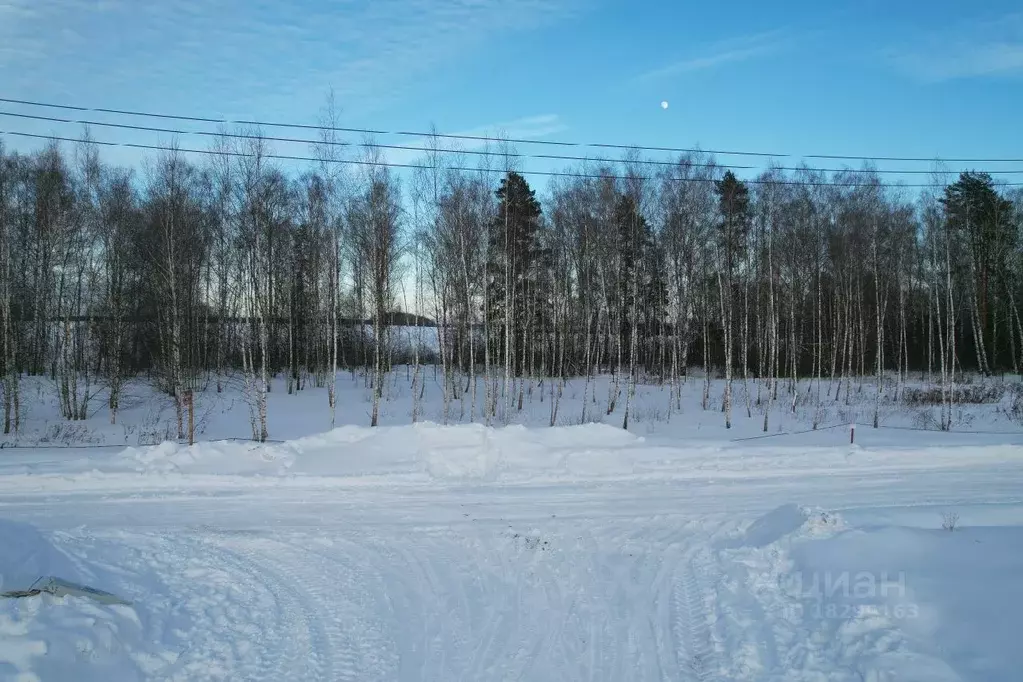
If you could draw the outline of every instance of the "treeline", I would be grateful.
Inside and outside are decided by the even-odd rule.
[[[1018,370],[1023,361],[1021,195],[1004,193],[984,173],[964,173],[949,184],[912,195],[869,171],[770,170],[744,182],[701,153],[654,166],[634,155],[621,162],[594,162],[552,178],[541,201],[507,152],[482,157],[479,171],[467,170],[456,154],[433,148],[408,176],[397,177],[370,144],[357,159],[326,127],[308,169],[286,172],[257,131],[223,138],[199,161],[169,146],[137,172],[103,164],[96,144],[51,145],[31,155],[0,151],[0,366],[5,432],[19,428],[21,375],[50,375],[66,419],[85,419],[98,386],[103,388],[114,421],[125,379],[146,372],[175,400],[180,430],[188,391],[216,387],[233,371],[244,377],[255,439],[266,439],[266,396],[274,376],[285,376],[287,392],[325,386],[333,415],[337,371],[362,369],[373,392],[372,424],[377,424],[385,373],[395,361],[410,365],[414,421],[421,413],[426,363],[439,367],[446,420],[453,403],[469,419],[504,420],[535,390],[548,391],[553,425],[566,377],[586,377],[583,411],[621,412],[626,427],[637,380],[665,382],[676,410],[688,367],[703,366],[703,407],[721,408],[728,426],[734,410],[763,412],[765,430],[772,404],[795,404],[800,389],[818,405],[849,398],[853,376],[877,376],[877,406],[886,390],[897,396],[912,371],[941,384],[943,427],[951,423],[956,375],[971,369],[986,374]],[[395,323],[421,328],[403,357],[390,337]],[[609,395],[596,396],[595,375],[611,374]],[[723,396],[710,396],[715,373],[725,378]],[[418,341],[436,335],[437,353]]]

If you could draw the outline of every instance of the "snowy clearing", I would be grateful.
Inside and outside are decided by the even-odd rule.
[[[848,444],[848,428],[746,441],[731,439],[758,434],[758,416],[727,434],[717,413],[689,405],[671,422],[640,422],[636,433],[600,423],[557,427],[418,424],[377,428],[347,425],[328,432],[318,426],[323,393],[295,396],[274,392],[270,415],[283,443],[213,442],[90,448],[67,446],[0,452],[0,572],[5,592],[48,574],[119,595],[131,606],[107,605],[82,597],[45,595],[0,601],[0,679],[31,680],[871,680],[1014,680],[1023,666],[1023,653],[1012,638],[1023,626],[1023,469],[1021,436],[992,407],[977,408],[972,421],[1006,433],[968,434],[858,428],[856,445]],[[209,419],[207,437],[224,437],[245,420],[244,406],[221,410]],[[100,415],[83,426],[93,445],[119,441],[125,427],[109,427]],[[41,401],[26,429],[47,433]],[[154,408],[149,398],[125,414],[138,422]],[[949,514],[958,514],[955,531],[941,529]],[[394,400],[388,423],[396,423],[402,406]],[[532,414],[537,424],[547,407],[537,401]]]

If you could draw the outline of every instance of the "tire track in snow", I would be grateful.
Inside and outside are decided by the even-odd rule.
[[[550,654],[553,648],[562,639],[566,615],[564,603],[563,581],[554,573],[559,559],[551,556],[553,550],[534,550],[527,547],[523,552],[524,557],[528,557],[526,565],[528,569],[517,574],[520,582],[516,590],[519,605],[515,612],[516,632],[517,636],[513,643],[514,651],[513,662],[510,672],[511,679],[535,679],[532,673],[539,665],[541,670],[547,669],[552,663]]]
[[[266,578],[266,574],[235,553],[224,548],[209,535],[198,538],[181,535],[170,536],[134,535],[131,543],[141,560],[156,570],[168,590],[166,595],[150,595],[149,602],[167,608],[154,613],[154,636],[170,633],[185,641],[175,662],[159,673],[159,680],[219,679],[277,680],[284,679],[315,679],[318,669],[308,667],[309,636],[299,625],[301,608],[297,594]]]
[[[663,680],[677,680],[680,676],[673,644],[671,617],[672,602],[671,595],[673,587],[674,570],[677,564],[676,554],[678,550],[674,544],[664,549],[651,589],[652,601],[647,607],[647,625],[650,631],[658,668],[659,678]]]
[[[292,575],[284,576],[273,566],[261,561],[259,555],[249,547],[253,544],[258,544],[260,540],[242,539],[237,536],[220,536],[208,544],[216,545],[219,551],[234,556],[238,566],[259,575],[282,608],[279,632],[272,633],[280,642],[279,649],[288,650],[287,663],[272,665],[271,670],[262,676],[266,680],[280,679],[284,676],[304,675],[304,679],[330,679],[333,672],[330,657],[333,653],[322,627],[322,616],[316,606],[311,603],[302,585]]]
[[[707,680],[707,653],[713,653],[708,605],[714,601],[706,577],[709,570],[709,559],[703,548],[731,525],[726,519],[673,514],[664,514],[653,517],[635,517],[614,531],[603,542],[620,547],[614,558],[627,562],[612,579],[619,593],[616,599],[625,599],[628,606],[612,618],[620,624],[627,620],[627,626],[619,636],[619,654],[613,674],[607,679]],[[686,652],[697,650],[696,642],[700,643],[696,657]],[[651,535],[647,529],[652,527],[658,530]]]
[[[472,680],[480,679],[711,680],[718,675],[708,610],[715,601],[708,588],[713,556],[707,545],[716,525],[672,519],[652,540],[641,535],[646,517],[597,528],[582,523],[557,523],[519,535],[491,524],[408,532],[378,529],[371,533],[233,533],[204,528],[201,536],[158,536],[148,543],[164,557],[151,566],[161,577],[175,577],[170,592],[198,622],[187,635],[200,644],[160,679],[373,679]],[[222,652],[218,646],[252,642],[249,652]],[[201,667],[212,661],[217,665],[211,674]]]
[[[677,664],[681,678],[698,682],[703,682],[716,679],[718,667],[714,648],[707,603],[713,596],[704,584],[703,579],[708,570],[709,563],[704,550],[698,549],[687,556],[675,569],[672,586],[672,628],[675,639]]]
[[[443,641],[452,627],[452,621],[458,622],[458,614],[449,613],[450,620],[437,616],[443,610],[442,597],[445,593],[444,584],[436,578],[433,571],[419,554],[409,551],[405,543],[395,543],[394,547],[380,551],[378,562],[387,582],[387,590],[399,648],[399,676],[403,678],[416,677],[420,679],[441,679],[448,670],[444,647],[436,645]]]
[[[649,518],[640,517],[615,523],[601,529],[593,536],[580,529],[579,562],[574,566],[573,584],[567,591],[579,594],[586,608],[585,614],[590,642],[585,655],[576,657],[584,666],[578,670],[577,679],[617,681],[621,679],[664,680],[685,679],[680,671],[672,626],[672,599],[677,566],[692,548],[703,541],[707,526],[692,519],[674,518],[653,536],[643,533]]]
[[[372,539],[345,547],[346,553],[365,562],[380,578],[385,610],[391,614],[399,664],[398,674],[401,679],[444,680],[456,679],[462,658],[469,647],[471,633],[477,631],[465,577],[456,570],[460,563],[455,547],[448,547],[443,533],[427,532],[400,542]]]
[[[393,679],[397,666],[393,645],[382,631],[377,618],[368,607],[370,598],[365,588],[368,576],[353,566],[340,555],[328,557],[309,549],[308,543],[267,537],[251,539],[230,538],[229,542],[246,560],[271,577],[271,581],[282,586],[292,586],[300,605],[301,626],[310,632],[313,644],[309,649],[309,660],[315,671],[307,679],[349,680],[356,681]]]
[[[526,536],[495,529],[490,527],[479,536],[472,538],[467,547],[476,551],[465,557],[472,567],[473,578],[489,586],[488,601],[479,618],[480,630],[465,669],[458,679],[465,680],[490,679],[530,679],[529,674],[537,665],[550,665],[551,659],[550,650],[561,640],[566,616],[563,609],[556,607],[563,602],[561,585],[548,563],[552,561],[550,546]]]

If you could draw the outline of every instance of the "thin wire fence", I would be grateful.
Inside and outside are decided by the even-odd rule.
[[[880,425],[876,427],[864,425],[863,430],[885,430],[918,431],[942,434],[1023,436],[1023,430],[1012,431],[1002,430],[967,430],[947,429],[886,425]],[[785,431],[748,437],[734,438],[729,442],[739,442],[805,434],[828,430],[843,427],[855,429],[855,424],[845,422],[837,424],[795,431]]]
[[[0,442],[0,450],[71,450],[94,449],[125,449],[135,447],[154,447],[162,443],[124,444],[83,444],[79,445],[65,444],[60,445],[40,444],[23,445],[9,442]],[[974,435],[1023,436],[1023,430],[1014,431],[1000,430],[946,430],[930,428],[887,425],[880,425],[876,428],[864,425],[862,430],[892,430],[926,432],[941,434]],[[744,442],[762,440],[788,436],[796,436],[854,426],[846,422],[792,431],[783,431],[729,439],[729,442]],[[258,444],[283,444],[289,442],[284,439],[269,439],[258,441],[244,437],[225,437],[221,438],[196,440],[196,444],[234,442]],[[162,442],[172,442],[182,445],[188,445],[187,438]]]

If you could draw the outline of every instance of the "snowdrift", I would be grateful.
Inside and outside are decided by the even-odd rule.
[[[80,582],[85,578],[75,564],[36,529],[28,524],[0,519],[0,582],[0,592],[27,590],[40,579],[49,576],[58,576],[67,580]]]
[[[29,682],[35,680],[132,680],[145,678],[133,650],[147,650],[135,610],[129,606],[108,604],[87,596],[54,596],[45,592],[32,596],[0,598],[0,678]],[[116,581],[102,571],[73,560],[48,537],[29,524],[0,519],[0,591],[9,594],[29,591],[34,587],[45,586],[48,579],[56,578],[57,586],[77,591],[75,584],[86,586],[110,586]]]
[[[89,456],[42,451],[43,457],[32,453],[40,462],[9,454],[0,459],[0,486],[33,486],[72,475],[84,489],[119,473],[144,478],[136,484],[160,486],[182,476],[257,479],[346,479],[386,485],[417,484],[531,483],[626,480],[719,482],[724,480],[785,478],[798,475],[855,475],[860,471],[937,471],[983,465],[1012,467],[1020,447],[1003,444],[976,446],[903,446],[866,449],[856,446],[795,448],[767,443],[713,444],[644,437],[604,424],[535,429],[517,426],[494,429],[478,425],[444,426],[424,422],[416,425],[374,428],[350,426],[281,443],[257,443],[249,441],[198,442],[193,447],[169,441],[154,446],[92,451]]]
[[[974,680],[1002,682],[1018,679],[1023,655],[1015,640],[1023,625],[1023,587],[1017,579],[1023,569],[1023,526],[969,526],[950,531],[938,527],[940,515],[931,509],[929,528],[893,524],[919,521],[919,511],[890,514],[886,525],[852,526],[841,515],[786,504],[756,519],[742,532],[720,543],[718,562],[724,569],[720,596],[724,598],[723,616],[737,622],[757,612],[764,635],[755,659],[785,669],[820,674],[830,680],[925,680],[939,682]],[[800,660],[784,658],[785,645],[797,645],[807,657]],[[743,593],[755,596],[755,601],[742,601]],[[722,671],[737,676],[737,669]]]

